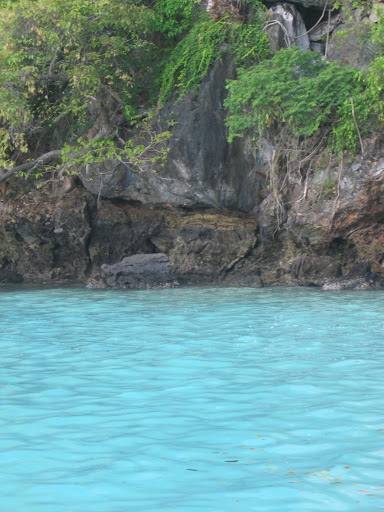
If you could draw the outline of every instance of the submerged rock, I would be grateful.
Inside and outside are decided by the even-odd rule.
[[[102,275],[97,276],[90,280],[88,286],[94,288],[126,288],[147,289],[168,288],[177,286],[178,284],[167,256],[161,253],[154,254],[139,254],[125,258],[121,261],[112,265],[105,264],[101,266]]]

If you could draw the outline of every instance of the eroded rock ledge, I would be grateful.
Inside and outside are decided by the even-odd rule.
[[[168,258],[165,254],[159,253],[153,254],[139,254],[124,258],[122,261],[111,265],[103,264],[101,267],[101,273],[95,276],[88,281],[87,286],[91,288],[146,289],[158,289],[169,288],[178,286],[178,283],[174,275]]]
[[[130,257],[157,261],[168,268],[161,286],[173,286],[176,280],[182,284],[205,284],[210,283],[241,286],[298,285],[310,286],[343,287],[351,278],[350,272],[357,263],[364,261],[371,269],[369,275],[358,277],[366,279],[363,288],[382,286],[384,234],[383,176],[366,175],[362,168],[359,190],[337,197],[323,196],[315,183],[311,183],[306,200],[296,201],[288,211],[286,220],[277,232],[275,215],[263,201],[259,213],[253,213],[204,207],[184,208],[165,205],[155,207],[127,201],[102,199],[98,202],[96,197],[78,185],[60,198],[41,191],[23,198],[23,203],[0,202],[0,279],[2,283],[33,282],[85,282],[98,275],[104,277],[92,283],[104,286],[104,279],[110,280],[109,286],[147,287],[145,279],[134,281],[118,262],[130,262]],[[357,177],[346,181],[356,188]],[[293,197],[299,197],[300,188]]]

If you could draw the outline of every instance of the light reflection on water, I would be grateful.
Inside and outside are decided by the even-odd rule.
[[[1,365],[0,438],[1,458],[0,502],[3,512],[154,512],[164,510],[182,512],[224,512],[369,511],[384,508],[384,404],[383,381],[384,343],[383,292],[325,292],[309,289],[248,289],[194,288],[159,291],[99,291],[79,289],[5,290],[0,293],[0,337]]]

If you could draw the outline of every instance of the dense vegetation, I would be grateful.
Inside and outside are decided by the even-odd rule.
[[[317,52],[302,52],[296,47],[280,50],[270,60],[264,61],[248,69],[239,70],[239,79],[230,82],[228,86],[229,94],[225,104],[231,113],[227,120],[230,140],[248,133],[264,134],[268,129],[283,132],[285,136],[311,136],[320,131],[323,136],[328,142],[329,149],[339,154],[346,150],[353,152],[363,151],[362,137],[382,132],[384,117],[384,58],[382,54],[384,47],[384,14],[380,11],[379,20],[365,36],[375,44],[376,55],[368,69],[359,69],[336,62],[328,62]]]
[[[21,165],[20,171],[30,170],[55,160],[61,162],[61,150],[68,161],[69,149],[74,144],[88,160],[113,149],[132,151],[132,142],[125,148],[127,133],[137,121],[143,108],[156,104],[158,92],[153,82],[159,82],[161,63],[176,43],[178,33],[186,29],[192,22],[195,1],[187,0],[150,2],[134,0],[17,0],[1,3],[0,13],[0,164],[3,170],[3,178],[12,173],[13,166],[43,155],[36,166]],[[95,139],[105,139],[99,146],[91,140]],[[88,133],[93,125],[94,133]]]
[[[227,14],[214,21],[198,5],[198,0],[13,0],[0,3],[0,182],[15,173],[40,173],[41,167],[56,168],[69,172],[73,164],[122,155],[136,161],[149,157],[153,163],[164,160],[164,149],[145,153],[148,148],[160,145],[171,133],[152,134],[150,120],[165,101],[196,90],[209,68],[222,51],[232,51],[238,70],[238,79],[228,85],[229,93],[226,105],[231,112],[228,121],[230,140],[249,131],[261,134],[272,126],[288,126],[292,134],[308,136],[324,128],[331,150],[358,149],[362,137],[384,122],[383,95],[384,58],[379,53],[368,70],[361,71],[335,63],[328,63],[315,53],[303,53],[294,48],[280,51],[272,58],[268,48],[268,40],[262,29],[265,21],[265,8],[255,0],[247,0],[252,6],[245,21],[240,22]],[[384,43],[384,21],[382,16],[371,36],[380,50]],[[138,142],[138,131],[146,142]]]

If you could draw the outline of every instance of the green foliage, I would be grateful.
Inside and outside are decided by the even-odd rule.
[[[8,169],[29,158],[33,159],[39,154],[50,149],[48,134],[60,131],[71,135],[73,141],[92,127],[97,118],[103,118],[103,123],[108,125],[111,112],[117,112],[130,128],[142,121],[137,105],[147,107],[157,103],[161,85],[160,102],[177,93],[181,94],[197,88],[224,45],[235,53],[237,64],[243,66],[266,57],[268,45],[266,37],[262,32],[262,15],[257,15],[246,25],[233,24],[228,17],[214,23],[202,9],[197,9],[198,0],[97,0],[15,0],[0,3],[0,167]],[[90,161],[108,153],[104,144],[98,139],[99,155],[95,147],[87,146]],[[155,77],[158,70],[162,70],[157,87]],[[79,149],[83,161],[86,150],[85,146]],[[61,137],[59,145],[64,143],[65,137]],[[257,0],[252,0],[252,4],[259,6]],[[115,145],[111,138],[107,144]],[[177,42],[183,32],[184,37]]]
[[[341,11],[347,14],[347,15],[351,15],[353,10],[358,9],[365,9],[365,8],[370,6],[372,2],[365,0],[354,0],[350,1],[346,0],[336,0],[333,4],[333,8]]]
[[[248,23],[240,24],[233,23],[228,15],[215,22],[206,14],[202,14],[200,21],[195,23],[191,30],[174,48],[169,57],[162,74],[160,100],[164,101],[177,91],[180,97],[188,91],[196,91],[211,65],[224,49],[234,54],[236,65],[244,66],[257,62],[268,57],[270,53],[268,39],[262,31],[264,19],[264,9],[259,3],[255,1],[259,8],[258,12]]]
[[[363,86],[361,73],[351,67],[343,66],[335,62],[330,63],[322,60],[320,54],[313,52],[303,52],[296,48],[280,50],[270,61],[265,61],[247,70],[241,71],[237,80],[230,81],[228,85],[229,94],[225,104],[230,109],[231,113],[227,120],[230,140],[243,135],[247,130],[256,129],[260,135],[269,127],[286,125],[295,136],[311,136],[320,128],[326,126],[332,135],[330,141],[338,151],[348,148],[355,148],[359,140],[352,112],[351,98],[359,121],[368,102],[362,100]]]
[[[365,36],[372,38],[379,52],[368,69],[363,72],[334,62],[325,62],[317,52],[302,52],[296,48],[280,50],[271,58],[268,39],[263,30],[266,15],[264,6],[257,0],[244,0],[255,8],[245,23],[231,19],[230,14],[215,22],[198,5],[200,0],[0,0],[0,168],[7,169],[26,161],[33,162],[38,155],[67,142],[62,151],[62,162],[68,169],[80,163],[84,165],[112,157],[126,159],[140,166],[142,162],[161,165],[166,157],[162,144],[168,137],[160,133],[161,142],[146,127],[145,143],[139,144],[130,131],[139,129],[152,106],[190,91],[197,91],[213,62],[224,52],[232,52],[239,77],[228,84],[229,93],[225,105],[231,112],[227,120],[230,141],[250,130],[262,134],[268,129],[285,127],[286,131],[296,136],[311,136],[320,130],[327,136],[330,148],[340,153],[345,149],[359,149],[360,137],[382,128],[384,120],[384,14],[379,10],[379,20]],[[106,137],[94,139],[90,129],[100,118],[110,128]],[[127,142],[122,140],[116,130],[115,118]],[[60,137],[52,144],[52,134],[60,132],[67,134]],[[343,7],[351,9],[354,5],[343,2]],[[32,175],[41,176],[37,166]],[[359,0],[359,8],[366,3]]]
[[[228,38],[231,52],[235,55],[235,64],[239,67],[248,67],[253,64],[257,63],[271,56],[268,37],[263,31],[264,24],[267,18],[266,9],[258,0],[249,0],[254,6],[256,10],[256,14],[245,23],[239,24],[230,24]]]
[[[384,13],[382,9],[378,8],[376,10],[378,18],[378,22],[372,25],[372,41],[376,46],[378,55],[373,61],[368,70],[365,80],[367,86],[368,94],[372,103],[372,107],[377,114],[379,121],[384,122]]]
[[[214,24],[206,14],[201,21],[195,24],[187,35],[176,47],[172,52],[162,74],[161,91],[160,97],[161,101],[168,99],[176,90],[182,95],[189,90],[196,90],[205,75],[219,53],[219,49],[226,39],[226,33],[228,25],[227,19],[222,19]]]
[[[146,144],[138,143],[132,139],[128,140],[123,147],[117,147],[112,137],[92,139],[81,137],[77,139],[76,144],[65,144],[61,151],[61,172],[65,171],[70,174],[79,165],[83,166],[99,162],[108,159],[114,159],[123,161],[139,168],[143,165],[149,166],[152,171],[156,172],[156,166],[163,166],[167,156],[167,149],[164,143],[172,136],[168,130],[157,134],[149,132],[142,134]]]
[[[199,0],[158,0],[155,4],[154,8],[155,16],[155,29],[171,38],[176,36],[191,25],[192,18],[195,11],[195,7]]]
[[[140,78],[145,77],[151,67],[152,45],[144,36],[154,18],[153,11],[143,6],[139,0],[35,0],[17,0],[0,9],[0,67],[2,71],[0,78],[0,166],[9,165],[19,158],[20,152],[28,151],[30,145],[50,127],[63,120],[70,126],[76,124],[80,127],[90,121],[88,117],[97,115],[105,109],[105,105],[113,102],[129,116],[134,112],[134,104],[140,94]]]
[[[326,179],[321,186],[321,196],[324,197],[335,194],[337,192],[337,188],[336,183],[334,179]]]

